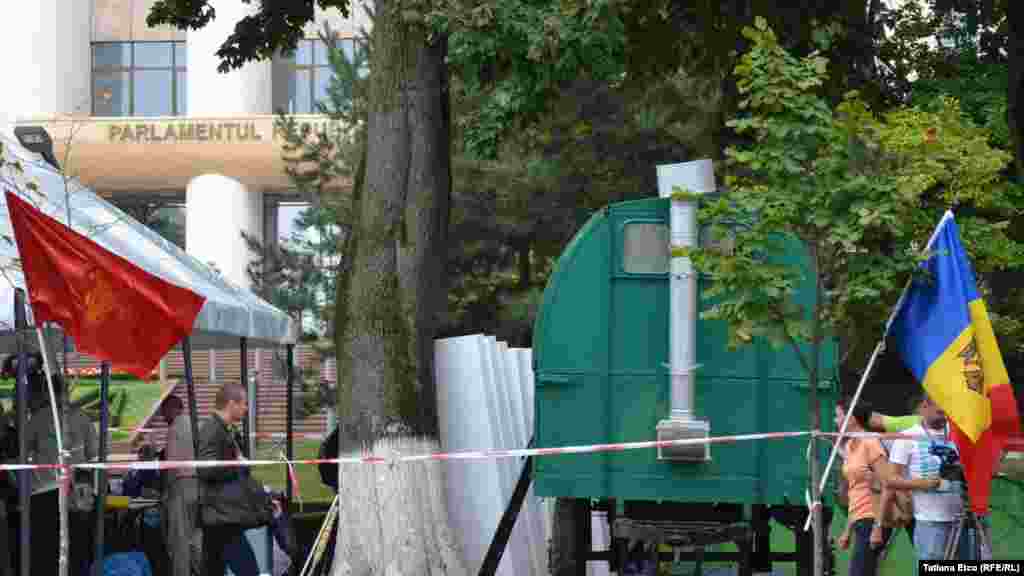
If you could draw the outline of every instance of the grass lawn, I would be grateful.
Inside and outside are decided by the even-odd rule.
[[[130,430],[139,426],[162,396],[163,390],[159,382],[146,382],[135,380],[116,379],[111,381],[109,390],[112,399],[116,398],[116,394],[122,391],[127,395],[121,414],[121,420],[119,428]],[[97,392],[100,384],[97,379],[83,379],[79,380],[72,392],[71,400],[76,401],[85,395]],[[9,409],[14,395],[13,382],[9,380],[2,380],[0,384],[0,398],[4,399],[5,409]],[[130,433],[118,430],[110,433],[112,441],[128,440]]]
[[[334,495],[330,488],[324,485],[321,480],[318,465],[295,465],[295,471],[299,485],[298,495],[295,499],[295,506],[294,510],[299,511],[298,504],[300,497],[303,504],[328,505],[333,501]],[[260,482],[282,492],[286,489],[286,468],[283,464],[279,466],[264,466],[255,468],[253,474]],[[295,440],[294,445],[294,458],[300,460],[318,458],[319,441]],[[271,443],[263,440],[256,450],[255,459],[281,459],[281,453],[284,449],[284,443]]]

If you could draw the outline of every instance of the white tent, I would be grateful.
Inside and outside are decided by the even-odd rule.
[[[14,140],[0,134],[4,166],[0,166],[0,197],[7,189],[28,200],[45,213],[66,225],[70,214],[71,228],[150,273],[202,295],[206,301],[195,323],[191,341],[194,349],[224,348],[237,349],[243,336],[252,347],[272,347],[296,343],[298,327],[289,316],[248,291],[232,284],[209,266],[199,261],[75,181],[68,180],[39,155],[27,150]],[[13,305],[15,287],[24,288],[24,279],[17,264],[18,252],[5,201],[0,200],[4,207],[0,214],[0,346],[0,352],[15,352]]]

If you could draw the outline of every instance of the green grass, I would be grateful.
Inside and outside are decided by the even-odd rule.
[[[121,416],[120,428],[131,429],[139,426],[162,396],[163,390],[159,382],[144,382],[137,380],[129,380],[120,379],[112,380],[109,388],[112,399],[118,392],[123,391],[128,395]],[[98,379],[79,379],[72,391],[71,400],[75,401],[87,394],[96,392],[100,385]],[[9,380],[1,380],[0,385],[0,398],[4,399],[5,407],[9,407],[14,394],[13,383]],[[111,432],[113,441],[127,440],[130,433],[119,431]]]
[[[319,472],[318,465],[295,465],[295,471],[299,485],[299,495],[304,504],[329,504],[333,501],[334,495],[331,489],[323,484]],[[286,469],[283,464],[279,466],[262,466],[254,469],[253,476],[262,483],[282,492],[286,490]],[[294,445],[294,458],[299,460],[318,458],[319,441],[295,440]],[[256,449],[255,459],[280,459],[283,448],[283,442],[277,445],[264,441]]]

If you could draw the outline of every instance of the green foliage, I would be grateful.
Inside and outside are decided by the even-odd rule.
[[[946,208],[955,206],[966,246],[980,274],[1019,265],[1024,259],[1022,247],[1006,235],[1006,220],[1019,212],[1014,204],[1019,192],[999,176],[1012,159],[1008,153],[988,146],[988,132],[970,123],[955,100],[945,99],[937,111],[901,107],[876,118],[854,92],[833,109],[819,93],[827,74],[827,60],[814,54],[798,59],[783,49],[763,18],[743,32],[752,44],[735,69],[741,115],[728,123],[746,140],[727,150],[727,190],[716,198],[707,198],[698,215],[705,228],[705,245],[690,251],[674,250],[676,256],[689,255],[695,267],[711,280],[705,294],[712,304],[704,317],[725,320],[730,328],[730,345],[737,346],[763,336],[778,345],[814,342],[815,335],[845,337],[851,353],[863,353],[858,344],[874,343],[908,278],[925,255],[921,249]],[[812,310],[798,304],[798,292],[814,291],[819,285],[823,298]],[[802,254],[803,263],[793,262],[793,254]]]
[[[217,71],[224,72],[239,68],[250,61],[261,59],[268,60],[280,51],[291,53],[297,48],[298,42],[304,35],[304,26],[314,19],[315,9],[337,8],[345,17],[349,14],[349,0],[290,0],[286,2],[270,2],[265,0],[258,3],[259,8],[236,23],[232,32],[219,48],[216,54],[221,60]],[[154,27],[169,25],[181,30],[198,30],[209,24],[217,16],[210,0],[157,0],[151,7],[146,20],[147,26]],[[246,5],[252,0],[245,0]]]
[[[448,62],[461,81],[453,85],[453,97],[477,103],[476,109],[457,119],[457,125],[463,131],[466,147],[473,155],[488,159],[497,159],[501,139],[538,119],[548,108],[549,102],[565,84],[579,78],[621,80],[624,70],[625,33],[617,2],[606,0],[582,3],[537,2],[521,0],[483,1],[450,0],[438,3],[426,18],[434,33],[448,36]]]
[[[284,138],[283,148],[286,173],[299,194],[312,200],[312,204],[298,215],[292,236],[279,245],[263,243],[242,233],[249,248],[257,257],[248,267],[249,276],[262,298],[295,316],[311,316],[314,326],[311,338],[322,337],[332,331],[338,275],[341,270],[349,266],[352,251],[347,249],[347,242],[351,235],[354,215],[352,195],[343,189],[345,181],[350,181],[363,147],[362,128],[365,123],[366,101],[366,70],[369,54],[366,41],[358,42],[351,61],[339,48],[332,30],[326,27],[321,36],[328,46],[328,56],[334,75],[329,85],[327,101],[317,103],[318,111],[328,119],[328,129],[317,131],[309,124],[300,124],[295,117],[280,111],[274,127]]]

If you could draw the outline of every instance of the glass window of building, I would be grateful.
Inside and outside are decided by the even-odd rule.
[[[301,40],[293,56],[287,60],[289,69],[288,79],[287,102],[275,102],[274,109],[281,108],[292,114],[302,114],[319,113],[317,102],[326,102],[328,98],[328,90],[334,73],[329,60],[329,50],[327,44],[320,38]],[[357,48],[356,42],[350,38],[336,40],[338,47],[350,62],[354,62]]]
[[[178,116],[186,114],[186,57],[185,42],[110,42],[94,43],[92,47],[93,65],[93,115],[104,117],[137,116]]]

